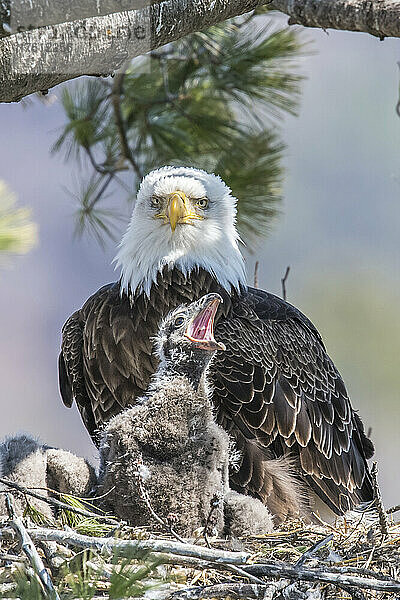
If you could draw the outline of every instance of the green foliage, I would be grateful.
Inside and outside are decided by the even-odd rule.
[[[168,580],[157,571],[157,567],[164,563],[162,557],[153,557],[148,553],[139,553],[135,558],[129,559],[120,557],[116,554],[110,557],[108,563],[99,553],[83,551],[76,554],[52,574],[52,580],[61,600],[91,600],[95,597],[100,597],[106,600],[121,600],[127,598],[140,598],[150,591],[156,591]],[[0,573],[0,598],[13,598],[21,600],[43,600],[48,597],[45,593],[37,577],[32,570],[18,566],[9,573]]]
[[[113,571],[110,577],[110,581],[109,596],[110,600],[117,600],[121,598],[135,597],[142,597],[147,590],[156,588],[159,582],[155,581],[149,581],[149,576],[154,576],[156,568],[163,562],[160,558],[149,560],[148,557],[144,563],[136,568],[132,568],[131,562],[127,559],[122,561],[118,568],[114,567]]]
[[[37,227],[31,220],[31,214],[29,209],[25,208],[16,208],[16,199],[5,183],[0,180],[0,253],[11,254],[23,254],[29,251],[37,242]]]
[[[86,517],[65,509],[63,509],[60,514],[59,518],[62,524],[70,527],[79,533],[85,535],[102,536],[106,536],[111,534],[118,524],[117,519],[114,524],[112,523],[105,523],[94,517]],[[63,494],[61,499],[64,503],[74,508],[91,512],[95,514],[99,512],[99,508],[89,502],[71,495]]]
[[[76,216],[76,230],[79,235],[87,228],[100,240],[106,235],[112,235],[112,219],[116,216],[115,202],[110,209],[98,206],[110,189],[116,194],[115,184],[126,182],[126,169],[135,180],[129,182],[129,189],[134,190],[143,175],[153,168],[168,164],[184,164],[207,168],[221,175],[239,198],[238,224],[242,235],[250,240],[266,231],[277,210],[281,195],[283,145],[279,136],[278,119],[285,113],[295,114],[299,93],[300,79],[294,63],[302,49],[296,33],[289,29],[275,30],[253,12],[245,16],[191,35],[131,62],[124,75],[117,74],[113,80],[90,80],[64,89],[62,100],[68,122],[54,146],[55,151],[65,150],[66,159],[86,157],[94,173],[88,184],[79,191],[79,206]]]
[[[13,580],[14,584],[13,588],[1,593],[0,597],[5,598],[15,598],[21,600],[43,600],[44,597],[41,585],[38,579],[34,573],[27,573],[21,568],[17,568],[13,574]],[[0,579],[0,585],[3,583]]]

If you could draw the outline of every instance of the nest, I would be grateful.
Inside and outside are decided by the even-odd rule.
[[[396,522],[394,516],[399,507],[383,513],[382,509],[351,514],[332,525],[324,523],[308,525],[300,521],[287,522],[274,532],[259,536],[230,540],[212,538],[206,530],[198,530],[191,539],[182,539],[173,531],[173,523],[159,520],[157,529],[131,527],[110,515],[102,513],[91,504],[72,496],[63,496],[55,501],[59,512],[56,520],[43,522],[37,510],[32,511],[29,501],[23,518],[14,515],[12,496],[8,496],[9,516],[0,525],[0,597],[39,600],[43,598],[66,600],[80,598],[84,600],[145,597],[175,600],[194,600],[204,598],[241,598],[270,600],[367,599],[400,599],[400,582],[398,576],[400,565],[400,522]]]

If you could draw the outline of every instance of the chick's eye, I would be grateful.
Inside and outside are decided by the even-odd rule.
[[[202,209],[206,209],[208,207],[209,201],[207,198],[199,198],[196,203],[198,207]]]
[[[175,323],[174,322],[175,327],[179,327],[183,324],[184,320],[185,319],[181,316],[180,316],[176,318]]]

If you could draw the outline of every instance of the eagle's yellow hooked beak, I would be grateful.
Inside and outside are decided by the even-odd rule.
[[[177,191],[172,193],[170,197],[166,213],[170,223],[171,229],[174,233],[178,222],[184,222],[192,216],[191,211],[189,207],[189,202],[187,197],[182,191]]]

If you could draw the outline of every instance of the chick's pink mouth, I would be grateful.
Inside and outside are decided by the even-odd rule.
[[[224,344],[220,343],[215,340],[213,331],[214,325],[214,320],[220,301],[219,299],[213,299],[192,319],[186,331],[185,336],[200,348],[208,350],[225,350]]]

